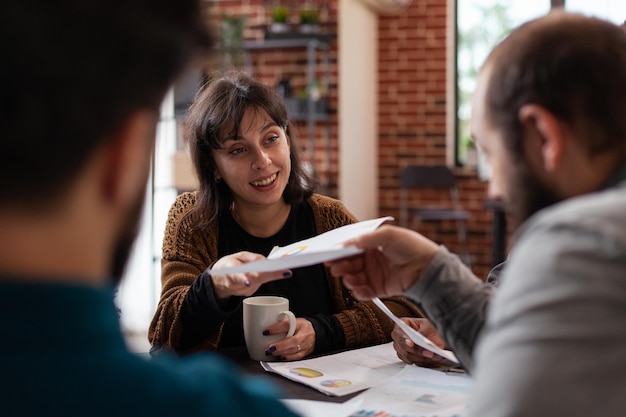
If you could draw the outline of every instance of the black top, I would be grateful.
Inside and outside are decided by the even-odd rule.
[[[298,317],[304,317],[312,323],[316,333],[315,353],[319,353],[343,348],[345,344],[345,337],[337,319],[332,316],[334,309],[326,273],[323,264],[293,269],[293,277],[263,284],[254,295],[271,295],[282,296],[290,300],[290,310]],[[244,346],[242,297],[233,297],[227,306],[217,306],[209,274],[203,273],[191,286],[183,307],[183,333],[181,343],[184,347],[191,347],[217,330],[220,325],[225,322],[219,347]],[[230,213],[226,213],[219,218],[218,258],[244,250],[268,256],[274,246],[283,246],[318,235],[313,212],[307,201],[293,206],[285,225],[275,235],[265,238],[255,237],[247,232],[235,221]]]

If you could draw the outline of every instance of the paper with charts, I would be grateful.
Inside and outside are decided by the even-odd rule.
[[[308,266],[360,253],[362,250],[352,246],[344,246],[344,242],[373,231],[386,221],[393,220],[393,217],[388,216],[360,222],[340,227],[308,239],[304,240],[282,247],[275,247],[267,258],[232,267],[224,268],[213,271],[214,274],[224,275],[228,274],[252,272],[267,272]],[[209,270],[209,275],[213,272]]]
[[[294,381],[304,384],[330,396],[342,396],[366,389],[381,383],[401,372],[405,365],[397,356],[392,342],[384,344],[368,347],[315,358],[289,362],[261,362],[262,367],[268,371],[276,373]]]
[[[411,365],[407,365],[402,371],[382,384],[376,386],[364,392],[351,400],[358,404],[357,409],[348,416],[350,417],[458,417],[462,417],[468,415],[468,406],[473,380],[466,374],[447,373],[440,371]]]

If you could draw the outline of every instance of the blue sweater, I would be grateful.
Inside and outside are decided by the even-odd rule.
[[[165,416],[169,417],[182,416],[294,416],[276,399],[278,394],[268,381],[260,378],[243,375],[236,365],[214,354],[205,354],[181,358],[164,355],[154,359],[140,357],[128,351],[122,336],[111,289],[99,289],[77,286],[45,284],[24,284],[0,279],[0,415],[5,417],[22,416]]]

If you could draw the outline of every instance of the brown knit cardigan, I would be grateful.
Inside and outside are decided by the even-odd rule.
[[[176,200],[169,211],[162,250],[162,290],[160,300],[149,330],[149,341],[154,346],[160,346],[182,353],[179,344],[182,330],[181,310],[187,291],[196,278],[205,271],[207,267],[217,260],[218,221],[213,222],[204,230],[200,230],[196,225],[192,209],[196,203],[197,192],[182,193]],[[331,275],[327,270],[328,281],[336,313],[334,314],[344,331],[346,347],[358,347],[391,341],[390,335],[394,324],[370,301],[358,302],[343,285],[340,279]],[[356,221],[355,217],[350,213],[340,201],[322,195],[314,194],[307,200],[313,209],[317,230],[320,234],[327,231]],[[399,317],[422,317],[415,304],[403,297],[391,297],[383,300],[388,307]],[[191,350],[216,350],[220,343],[222,328]]]

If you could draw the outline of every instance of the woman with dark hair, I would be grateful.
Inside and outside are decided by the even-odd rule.
[[[300,159],[293,131],[289,123],[286,108],[280,96],[271,88],[243,73],[234,72],[212,79],[199,93],[187,116],[187,137],[200,186],[197,192],[184,193],[177,198],[169,213],[163,245],[161,298],[149,332],[153,354],[163,347],[181,353],[244,345],[241,302],[243,297],[254,295],[278,295],[290,299],[290,308],[298,318],[294,336],[268,346],[266,354],[285,360],[301,359],[308,355],[390,341],[393,324],[373,303],[356,301],[337,277],[331,276],[322,264],[298,269],[276,273],[216,275],[216,270],[267,256],[275,246],[283,246],[357,221],[340,201],[314,193],[315,181]],[[400,296],[384,300],[397,316],[416,316],[421,315],[414,305]],[[285,333],[289,324],[285,320],[269,327],[264,334]]]

